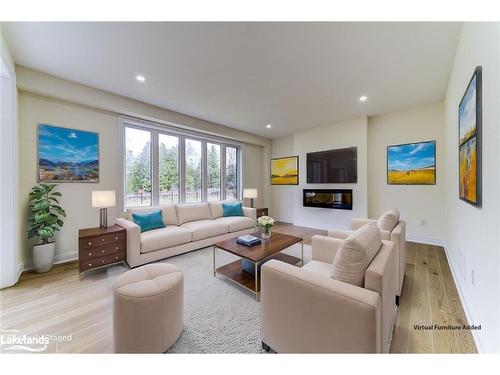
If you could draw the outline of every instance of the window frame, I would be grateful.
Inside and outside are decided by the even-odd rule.
[[[171,124],[165,124],[123,116],[119,116],[119,162],[121,174],[119,172],[119,212],[125,212],[126,208],[139,207],[149,207],[147,206],[125,206],[125,199],[126,157],[125,159],[126,146],[125,129],[128,127],[151,132],[151,156],[151,191],[152,197],[151,202],[151,206],[159,206],[159,134],[163,134],[178,137],[179,141],[179,161],[178,165],[179,187],[179,200],[178,204],[190,204],[185,201],[186,196],[185,185],[185,170],[186,163],[185,156],[185,140],[190,139],[201,142],[202,184],[202,198],[201,202],[207,202],[207,184],[208,180],[207,159],[207,143],[220,145],[221,185],[221,200],[226,200],[226,147],[232,147],[237,149],[237,199],[242,201],[242,178],[243,174],[242,161],[243,144],[227,138],[215,136],[205,133],[182,129]]]

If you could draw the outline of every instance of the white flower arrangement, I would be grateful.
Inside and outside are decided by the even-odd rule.
[[[275,221],[272,217],[268,216],[262,216],[257,219],[257,224],[261,227],[263,227],[267,229],[273,226],[275,222]]]

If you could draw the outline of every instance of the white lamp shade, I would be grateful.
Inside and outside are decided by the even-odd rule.
[[[247,198],[251,199],[259,197],[258,196],[258,192],[256,188],[245,188],[243,191],[243,198]]]
[[[92,207],[97,208],[103,208],[114,207],[116,203],[115,196],[115,191],[92,191]]]

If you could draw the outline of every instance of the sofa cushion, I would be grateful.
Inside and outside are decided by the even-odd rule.
[[[216,222],[223,223],[228,226],[228,231],[231,232],[235,232],[246,229],[250,228],[255,227],[255,221],[247,217],[236,216],[234,217],[221,217],[217,219],[213,220]]]
[[[385,230],[391,232],[397,224],[398,224],[400,215],[398,210],[396,209],[391,209],[386,212],[381,216],[380,217],[377,222],[378,227],[382,230]]]
[[[241,202],[224,202],[223,204],[222,202],[223,210],[223,216],[226,217],[244,216],[244,215]]]
[[[212,219],[217,219],[223,217],[223,213],[222,202],[210,202],[208,203],[211,214]]]
[[[142,232],[144,232],[165,227],[162,216],[162,210],[159,209],[154,211],[145,213],[133,213],[132,216],[133,220],[136,224],[140,226]]]
[[[309,262],[302,267],[302,269],[304,269],[314,273],[325,277],[330,277],[331,273],[332,265],[329,263],[324,262],[316,260],[310,260]]]
[[[133,221],[132,214],[137,213],[147,213],[155,211],[161,208],[162,212],[163,221],[165,225],[178,225],[176,207],[172,205],[168,206],[161,206],[139,207],[127,208],[125,216],[128,221]]]
[[[333,262],[331,276],[335,279],[358,286],[363,286],[365,271],[381,247],[382,242],[380,230],[375,222],[372,222],[363,226],[349,235],[342,243],[337,251]]]
[[[181,204],[176,206],[177,214],[179,225],[181,225],[185,223],[194,221],[211,219],[212,218],[209,207],[208,203],[198,203],[194,204]]]
[[[191,232],[187,229],[176,226],[168,226],[164,228],[152,230],[141,234],[141,253],[145,253],[167,248],[178,245],[190,242],[192,238]]]
[[[228,225],[222,222],[218,222],[218,220],[210,220],[202,220],[194,221],[182,224],[180,227],[189,230],[192,234],[192,241],[196,241],[228,233]]]

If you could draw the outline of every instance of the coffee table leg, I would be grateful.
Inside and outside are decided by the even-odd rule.
[[[217,247],[213,246],[213,274],[215,278],[216,275],[216,248]]]
[[[258,262],[255,262],[255,291],[256,301],[259,301],[258,282],[259,277],[258,272]]]
[[[301,265],[303,268],[304,264],[304,244],[302,240],[301,242]]]

